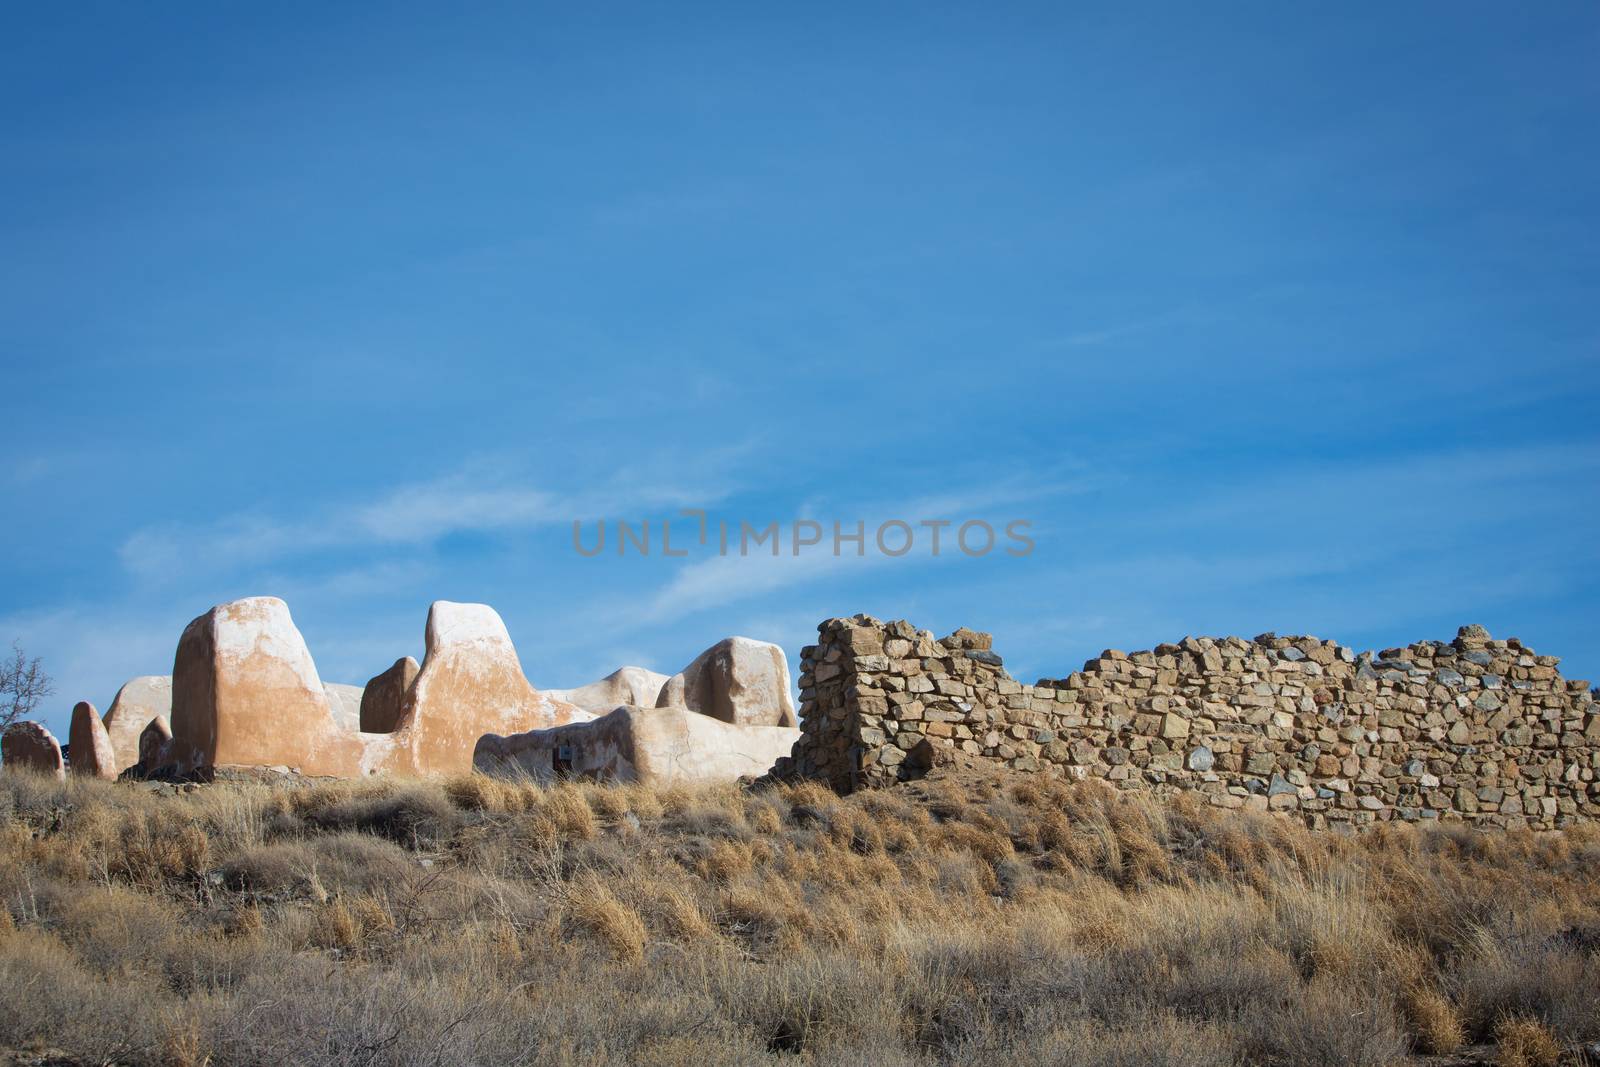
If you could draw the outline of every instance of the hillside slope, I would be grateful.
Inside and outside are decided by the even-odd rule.
[[[237,782],[179,789],[0,774],[0,1046],[20,1062],[169,1064],[874,1064],[1383,1064],[1440,1053],[1450,1062],[1541,1063],[1600,1039],[1600,830],[1510,834],[1397,826],[1354,837],[1311,833],[1282,820],[1116,794],[1101,786],[943,766],[919,783],[842,798],[812,785],[690,791],[566,784],[549,789],[472,777],[443,784],[389,781],[289,785]]]

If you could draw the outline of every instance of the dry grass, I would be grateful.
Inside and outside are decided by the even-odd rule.
[[[1557,1067],[1562,1057],[1562,1047],[1547,1026],[1535,1019],[1508,1018],[1501,1021],[1496,1032],[1498,1051],[1496,1061],[1497,1067]]]
[[[892,791],[840,798],[811,784],[756,792],[508,783],[473,777],[439,784],[387,781],[286,786],[234,783],[163,796],[135,786],[0,774],[0,1049],[54,1046],[79,1063],[196,1064],[871,1064],[1382,1065],[1492,1042],[1503,1065],[1574,1063],[1578,1048],[1600,1039],[1600,830],[1508,835],[1396,826],[1356,838],[1311,834],[1288,822],[1041,779],[942,776]]]

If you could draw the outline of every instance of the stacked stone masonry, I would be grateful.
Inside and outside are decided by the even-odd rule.
[[[1098,778],[1120,788],[1200,792],[1213,806],[1294,812],[1312,827],[1352,828],[1390,820],[1462,820],[1489,825],[1546,829],[1600,816],[1600,708],[1587,682],[1562,679],[1555,657],[1537,655],[1516,640],[1493,640],[1481,626],[1463,627],[1453,642],[1425,641],[1372,654],[1311,637],[1194,638],[1131,654],[1109,650],[1066,678],[1023,685],[1007,674],[987,635],[964,629],[940,640],[908,623],[858,616],[821,623],[818,643],[801,652],[801,739],[775,772],[823,779],[842,792],[919,775],[944,745],[1024,771],[1051,770],[1075,779]]]

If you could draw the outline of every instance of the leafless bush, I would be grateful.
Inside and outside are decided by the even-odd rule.
[[[0,661],[0,731],[17,721],[32,717],[42,699],[55,691],[53,681],[43,669],[40,657],[29,658],[18,642],[13,642],[11,657]]]

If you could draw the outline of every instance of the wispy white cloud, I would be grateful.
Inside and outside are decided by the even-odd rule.
[[[1076,332],[1054,339],[1045,346],[1052,349],[1059,348],[1074,348],[1099,346],[1128,336],[1146,332],[1162,324],[1166,320],[1159,318],[1154,318],[1149,320],[1099,329]]]
[[[653,509],[712,505],[732,491],[733,481],[717,475],[703,480],[665,477],[653,469],[622,469],[595,485],[571,491],[517,484],[509,471],[481,466],[444,477],[403,485],[381,495],[300,515],[280,516],[245,514],[225,516],[205,525],[162,524],[137,530],[120,544],[117,555],[126,571],[148,581],[200,571],[264,565],[274,561],[333,549],[368,546],[427,545],[455,533],[528,529],[598,516],[644,514]]]
[[[887,562],[904,562],[875,554],[856,556],[848,547],[841,554],[833,555],[829,544],[822,544],[793,557],[786,549],[775,556],[763,552],[746,556],[735,555],[717,556],[685,565],[637,609],[634,617],[638,623],[657,623],[760,596],[804,582],[821,580],[852,568],[869,568]]]
[[[0,480],[14,486],[24,486],[40,481],[50,475],[59,464],[55,457],[39,454],[15,457],[0,470]]]
[[[775,555],[764,545],[739,554],[737,532],[730,535],[729,553],[686,563],[654,593],[630,608],[630,618],[637,624],[662,622],[757,597],[800,584],[830,580],[891,564],[937,563],[961,558],[954,526],[942,529],[939,555],[933,552],[933,531],[920,525],[924,520],[959,522],[984,517],[1001,507],[1019,507],[1037,501],[1085,491],[1095,483],[1087,477],[1032,481],[1012,478],[952,488],[947,491],[894,503],[876,502],[855,511],[859,518],[825,518],[817,511],[805,516],[822,525],[822,542],[794,553],[794,520],[779,524],[779,551]],[[911,551],[893,557],[878,551],[875,541],[878,529],[891,520],[908,524],[915,537]],[[996,551],[1004,550],[1003,527],[1013,516],[1009,515],[992,522],[997,532]],[[866,543],[859,555],[853,542],[842,539],[855,534],[858,522]],[[889,531],[885,543],[898,549],[905,532]],[[835,542],[835,520],[843,537]]]

